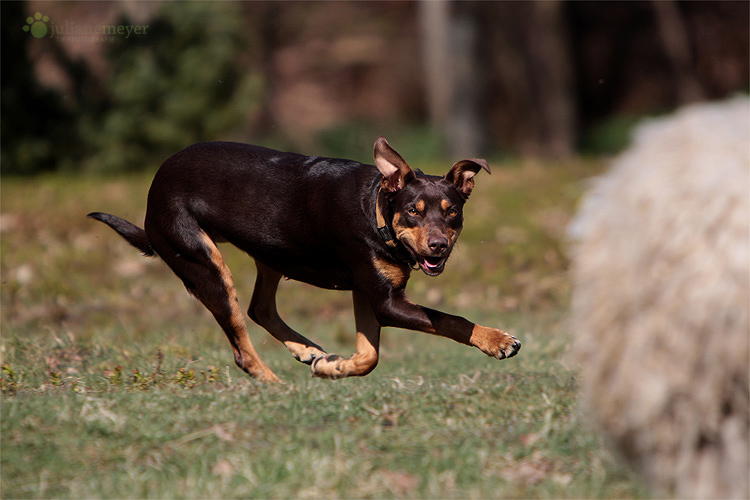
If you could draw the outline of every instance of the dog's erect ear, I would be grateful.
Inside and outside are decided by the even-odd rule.
[[[453,165],[451,170],[443,177],[449,182],[455,185],[464,198],[468,199],[474,187],[474,181],[473,177],[482,169],[486,170],[489,173],[491,173],[488,163],[483,159],[466,159],[458,162]]]
[[[374,158],[375,164],[384,177],[382,185],[387,192],[392,193],[401,189],[411,180],[416,176],[406,161],[390,146],[385,138],[381,136],[375,141],[374,148]]]

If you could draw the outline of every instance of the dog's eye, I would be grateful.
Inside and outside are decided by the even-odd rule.
[[[407,210],[407,214],[411,216],[417,216],[419,213],[416,208],[412,207],[408,209]]]
[[[452,207],[447,210],[447,217],[454,217],[458,215],[458,210]]]

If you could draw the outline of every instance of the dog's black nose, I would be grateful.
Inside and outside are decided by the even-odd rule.
[[[444,252],[448,247],[448,239],[442,236],[437,236],[429,239],[428,244],[431,251],[437,254]]]

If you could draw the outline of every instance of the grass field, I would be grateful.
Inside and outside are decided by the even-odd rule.
[[[467,208],[465,230],[444,274],[436,279],[414,274],[408,289],[414,301],[512,331],[524,344],[518,357],[498,362],[471,348],[420,333],[385,328],[379,367],[366,378],[335,381],[311,379],[308,367],[293,360],[282,346],[253,324],[250,336],[265,360],[286,384],[267,386],[251,380],[234,366],[228,342],[208,312],[187,295],[178,279],[157,259],[145,259],[105,226],[85,218],[86,213],[100,209],[142,223],[150,174],[105,178],[55,176],[2,180],[1,259],[2,336],[1,493],[3,498],[398,498],[645,497],[644,486],[616,462],[576,410],[577,372],[569,351],[571,335],[564,322],[569,293],[562,233],[583,188],[582,181],[602,168],[597,162],[544,165],[529,163],[493,164],[493,176],[481,174]],[[280,313],[293,326],[331,351],[347,355],[355,348],[350,295],[283,281],[279,298]],[[243,303],[249,303],[255,271],[250,259],[233,249],[222,246]]]

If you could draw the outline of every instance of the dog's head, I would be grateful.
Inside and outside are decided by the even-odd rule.
[[[374,144],[374,156],[375,164],[383,176],[381,188],[390,204],[389,221],[397,240],[402,243],[423,271],[430,276],[436,276],[444,270],[445,264],[461,231],[463,222],[463,207],[474,187],[474,176],[482,169],[491,172],[487,163],[484,159],[469,159],[456,162],[444,177],[426,175],[412,170],[408,164],[388,143],[383,137],[379,137]]]

